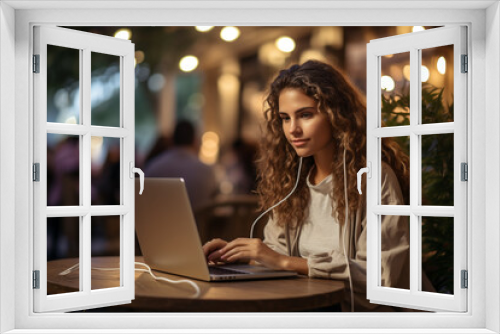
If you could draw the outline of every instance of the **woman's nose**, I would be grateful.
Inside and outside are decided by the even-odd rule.
[[[300,133],[300,127],[296,120],[292,120],[290,126],[289,132],[292,134],[295,134]]]

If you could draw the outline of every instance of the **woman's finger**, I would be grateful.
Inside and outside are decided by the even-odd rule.
[[[242,251],[247,250],[248,247],[245,245],[240,245],[242,246],[237,246],[233,248],[230,249],[222,254],[221,258],[222,260],[226,260],[231,256],[237,253]]]
[[[246,238],[238,238],[228,243],[221,249],[221,253],[225,253],[231,249],[240,246],[248,245],[252,239]]]
[[[247,250],[242,250],[237,252],[231,256],[227,258],[226,259],[227,262],[244,261],[249,261],[252,259],[251,256],[251,252],[250,252]]]
[[[208,257],[210,253],[214,252],[216,250],[223,248],[227,243],[227,242],[221,239],[213,239],[203,245],[202,248],[205,256]]]
[[[207,258],[208,258],[209,261],[218,262],[216,261],[221,259],[221,255],[220,250],[216,250],[216,251],[210,253]]]

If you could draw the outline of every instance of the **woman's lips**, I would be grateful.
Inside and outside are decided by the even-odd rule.
[[[309,139],[301,139],[299,140],[292,140],[292,144],[296,147],[300,147],[306,145],[306,144],[308,140]]]

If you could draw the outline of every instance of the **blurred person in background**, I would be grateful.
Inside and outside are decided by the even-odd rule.
[[[232,194],[253,194],[256,190],[256,182],[257,174],[255,162],[257,151],[257,145],[241,138],[238,138],[232,143],[230,148],[221,158],[221,163],[224,167],[226,179],[232,184]]]
[[[171,148],[172,144],[171,142],[172,140],[171,138],[163,135],[160,135],[156,140],[151,149],[147,155],[144,160],[144,165],[147,165],[159,155],[170,148]]]
[[[47,152],[47,206],[76,206],[80,204],[79,171],[80,167],[79,144],[79,138],[76,136],[68,136],[56,144],[53,148],[49,148]],[[75,224],[74,217],[56,217],[47,219],[47,261],[63,258],[78,257],[79,252],[78,241],[78,224]]]
[[[199,140],[197,139],[195,127],[188,121],[182,120],[177,123],[174,131],[172,143],[173,147],[158,155],[145,165],[145,177],[181,177],[184,179],[193,211],[195,211],[212,200],[217,193],[218,187],[213,169],[199,160],[198,156],[199,144]]]

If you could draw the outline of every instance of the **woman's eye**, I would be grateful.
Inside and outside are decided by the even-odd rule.
[[[307,118],[305,119],[312,117],[312,113],[306,112],[308,113],[302,113],[301,116],[303,118]]]
[[[284,121],[288,121],[290,118],[287,116],[280,116],[281,120]]]

